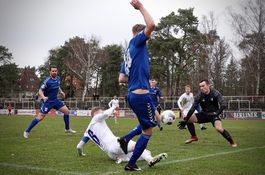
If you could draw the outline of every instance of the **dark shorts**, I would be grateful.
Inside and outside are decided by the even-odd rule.
[[[56,99],[52,101],[47,101],[42,103],[40,108],[40,112],[43,114],[47,114],[52,108],[56,110],[57,110],[64,106],[64,103],[57,99]]]
[[[128,101],[131,108],[133,110],[137,117],[139,122],[143,129],[143,130],[147,129],[151,127],[155,127],[157,124],[156,120],[155,119],[155,111],[156,109],[152,102],[150,94],[136,94],[129,92],[128,95]]]
[[[211,122],[214,127],[214,122],[218,120],[221,121],[221,118],[217,115],[209,115],[203,112],[198,112],[200,113],[195,113],[195,114],[197,118],[198,123],[207,123]]]

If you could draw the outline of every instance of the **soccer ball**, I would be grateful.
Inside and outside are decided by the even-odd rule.
[[[176,116],[174,112],[171,110],[166,110],[162,112],[161,117],[161,121],[165,124],[170,125],[176,120]]]

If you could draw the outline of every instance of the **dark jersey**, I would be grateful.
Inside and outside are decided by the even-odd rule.
[[[195,97],[194,103],[187,115],[187,118],[189,118],[194,112],[196,108],[196,106],[200,105],[201,109],[201,112],[208,114],[220,115],[222,112],[226,107],[224,100],[222,96],[219,91],[215,90],[216,89],[211,89],[209,94],[205,94],[201,92]]]

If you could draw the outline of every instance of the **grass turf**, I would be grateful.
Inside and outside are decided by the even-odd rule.
[[[89,174],[135,174],[136,172],[130,173],[123,170],[125,163],[117,165],[114,161],[110,160],[106,154],[93,143],[89,141],[83,151],[88,155],[85,157],[78,157],[76,151],[76,146],[82,136],[91,118],[84,117],[71,117],[71,127],[78,132],[74,135],[64,133],[64,123],[62,117],[47,117],[33,129],[28,140],[23,138],[23,132],[33,118],[28,116],[0,116],[0,174],[17,175],[31,175],[74,174],[74,175]],[[168,153],[168,158],[150,169],[145,161],[140,161],[136,164],[144,170],[136,174],[155,174],[159,175],[164,174],[195,175],[221,175],[225,174],[242,175],[260,175],[265,174],[265,121],[259,120],[223,120],[223,126],[227,129],[238,144],[238,148],[232,148],[220,134],[215,131],[211,124],[206,124],[207,130],[201,131],[198,124],[195,125],[199,141],[188,145],[184,144],[185,140],[190,137],[187,130],[178,131],[176,121],[173,125],[167,126],[163,125],[164,130],[160,131],[155,127],[154,133],[148,145],[148,149],[155,155],[164,152]],[[124,135],[138,124],[137,119],[125,118],[118,119],[119,124],[115,124],[114,119],[111,118],[106,121],[115,135],[120,136]]]

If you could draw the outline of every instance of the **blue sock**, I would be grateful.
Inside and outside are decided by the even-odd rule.
[[[31,122],[27,129],[26,128],[26,132],[30,132],[33,127],[39,122],[39,119],[35,118],[31,121]]]
[[[157,122],[157,125],[160,129],[161,125],[160,122]]]
[[[69,115],[64,115],[65,129],[65,130],[69,130],[70,129],[69,122]]]
[[[134,128],[134,129],[130,131],[130,133],[125,136],[124,137],[127,142],[129,142],[134,136],[139,135],[142,133],[142,129],[141,125],[138,125],[138,126]]]
[[[147,144],[151,136],[143,134],[142,133],[140,137],[137,141],[132,155],[128,163],[129,166],[131,166],[135,165],[138,158],[140,157],[147,146]]]
[[[83,142],[87,143],[90,139],[89,137],[83,136],[82,139]]]

